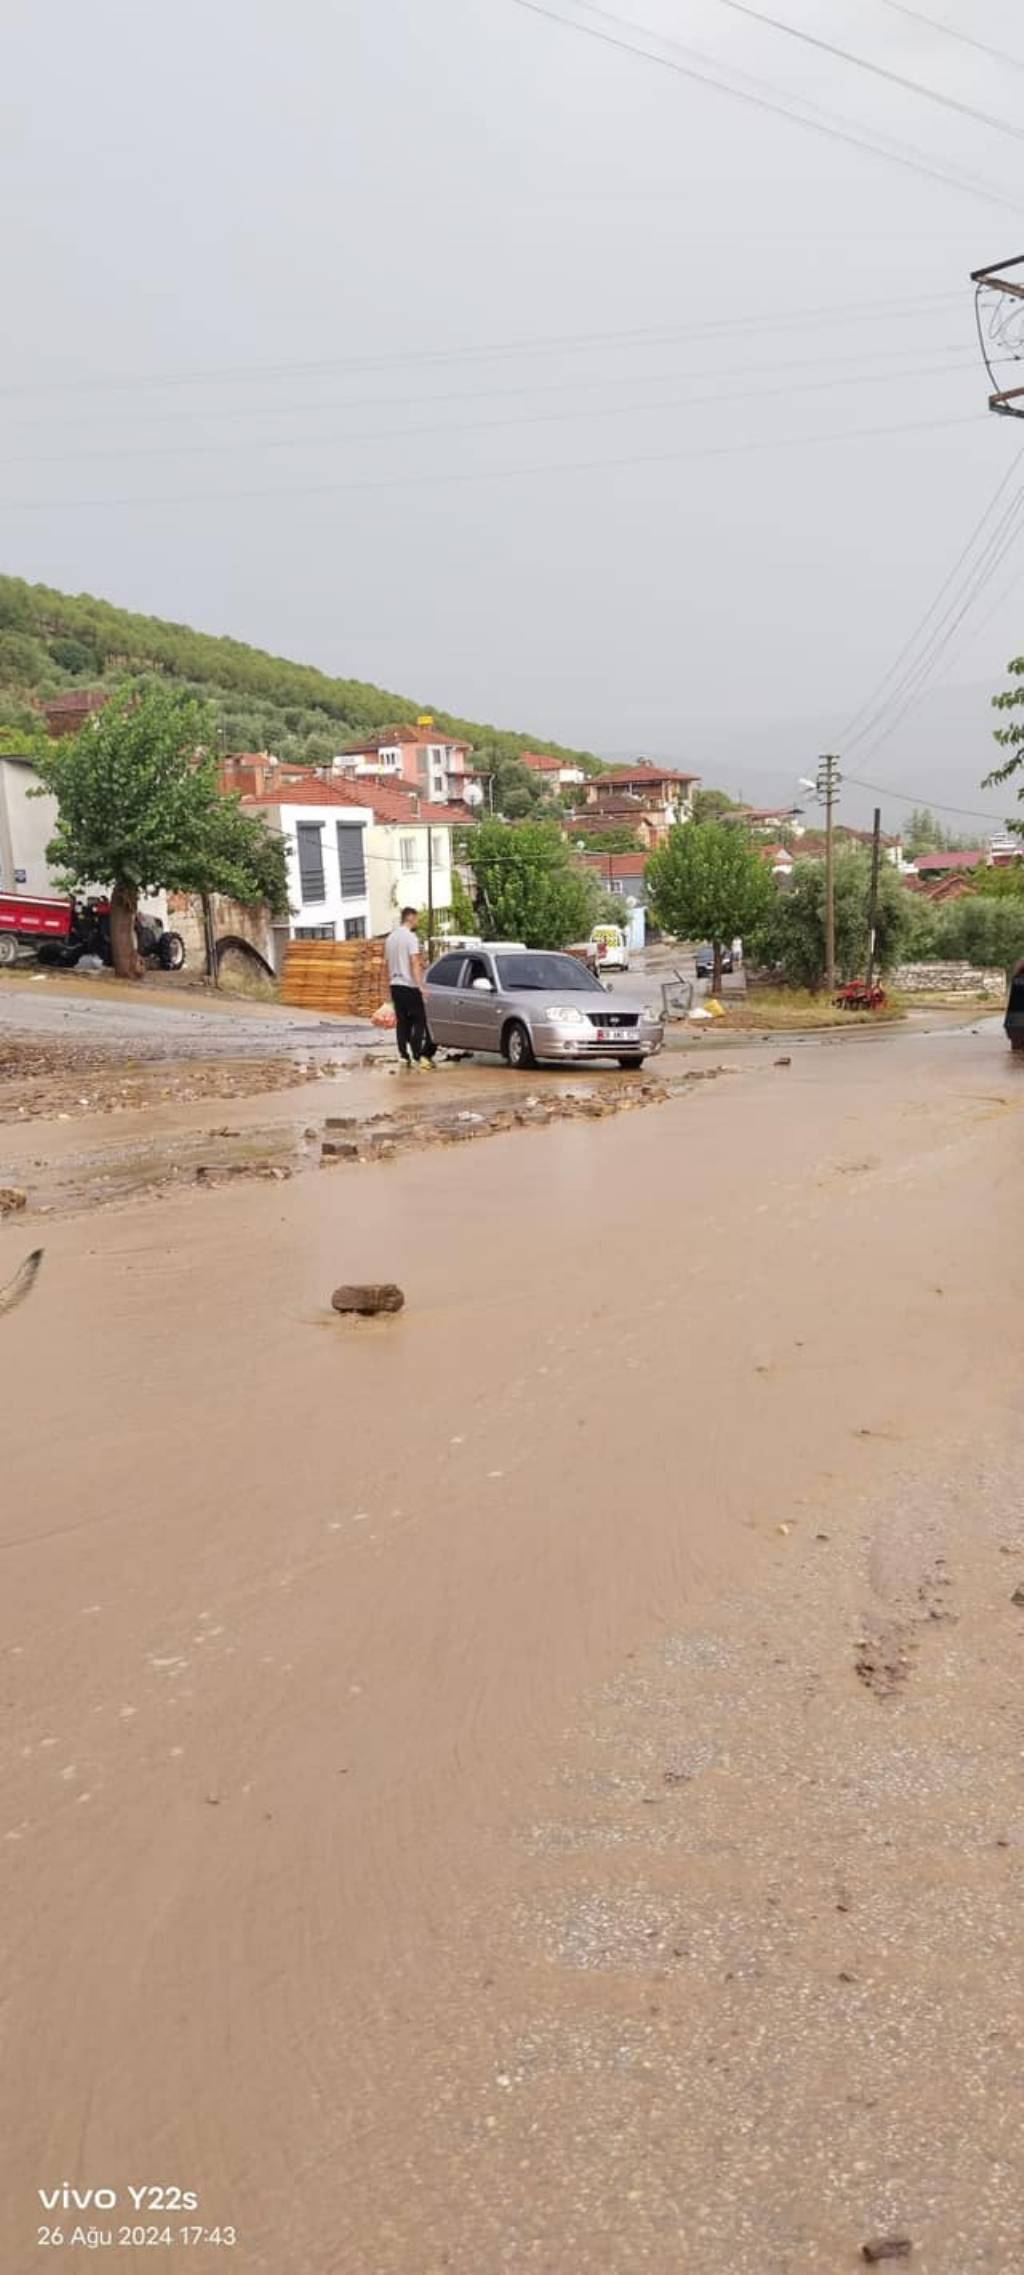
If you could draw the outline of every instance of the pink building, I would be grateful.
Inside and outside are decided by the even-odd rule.
[[[358,746],[349,749],[334,761],[334,773],[403,786],[438,804],[464,804],[471,744],[448,736],[430,720],[411,726],[403,725],[382,729]]]

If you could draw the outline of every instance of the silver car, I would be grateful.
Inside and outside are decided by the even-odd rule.
[[[665,1038],[661,1012],[627,995],[611,995],[581,961],[564,954],[493,944],[447,954],[431,967],[426,978],[426,1003],[430,1031],[436,1043],[457,1051],[502,1053],[512,1068],[527,1068],[538,1062],[557,1063],[583,1059],[614,1059],[622,1068],[639,1068],[648,1054],[659,1051]]]

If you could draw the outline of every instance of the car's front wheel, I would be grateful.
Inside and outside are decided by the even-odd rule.
[[[529,1032],[521,1021],[511,1021],[505,1030],[502,1044],[503,1054],[509,1066],[515,1070],[527,1070],[535,1065],[535,1057]]]

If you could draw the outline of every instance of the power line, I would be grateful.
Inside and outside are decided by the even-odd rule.
[[[960,625],[999,570],[1024,526],[1024,487],[1022,483],[1004,509],[960,589],[955,591],[921,650],[892,691],[867,720],[847,738],[848,744],[869,739],[869,748],[875,748],[890,735],[928,683]]]
[[[895,790],[889,785],[882,785],[852,776],[844,770],[844,781],[854,786],[914,807],[921,805],[920,793],[913,795]],[[1002,821],[1006,817],[978,809],[968,809],[941,802],[928,796],[926,805],[929,811],[954,815],[961,818],[979,819],[991,823]]]
[[[1024,445],[1001,478],[993,494],[929,607],[872,693],[849,720],[839,739],[841,748],[849,748],[884,707],[880,701],[889,683],[897,678],[904,663],[931,622],[947,593],[955,584],[977,541],[1024,458]]]
[[[773,30],[939,106],[1016,140],[1024,140],[1024,130],[992,114],[928,87],[921,82],[857,54],[819,36],[755,9],[747,4],[747,0],[717,0],[717,4],[744,18]]]
[[[369,372],[394,369],[393,355],[284,360],[280,363],[198,367],[183,371],[61,381],[27,380],[0,386],[0,397],[108,392],[121,393],[297,376],[312,376],[337,371]],[[545,335],[444,349],[417,349],[417,368],[495,361],[522,356],[547,356],[671,342],[680,339],[748,332],[754,319],[746,316],[682,326],[628,327],[624,329]],[[928,302],[952,303],[959,295],[935,292],[899,300],[881,298],[833,305],[807,313],[807,309],[755,319],[761,330],[810,329],[835,322],[867,320]]]
[[[907,19],[1018,71],[1024,71],[1024,62],[1001,49],[941,22],[904,3],[904,0],[879,0],[879,4]]]
[[[824,123],[823,118],[807,115],[809,107],[802,96],[795,99],[805,107],[798,109],[782,95],[756,94],[751,88],[713,75],[592,25],[585,24],[535,0],[512,0],[512,4],[617,50],[629,53],[754,107],[805,126],[856,149],[880,157],[927,178],[1017,210],[1018,202],[991,186],[947,172],[924,159],[857,133],[852,127]],[[638,27],[601,9],[605,21],[622,25],[626,29],[638,29],[683,53],[688,53],[661,33]]]
[[[691,370],[612,374],[589,380],[580,376],[558,381],[528,381],[509,386],[458,389],[424,395],[422,388],[413,394],[345,396],[241,407],[236,403],[217,407],[191,405],[179,410],[102,408],[87,414],[92,420],[117,421],[119,428],[129,419],[170,424],[291,416],[327,410],[386,409],[569,393],[591,393],[622,386],[666,384],[675,380],[710,376],[705,366]],[[846,364],[899,359],[911,351],[905,346],[884,348],[868,347],[849,349],[827,356],[777,357],[767,364],[744,364],[744,372],[772,374],[794,368],[811,369],[838,362]],[[916,321],[918,312],[941,315],[946,301],[963,302],[957,292],[886,303],[876,313],[890,323],[905,315]],[[795,319],[747,318],[742,325],[745,334],[755,327],[759,333],[791,328],[824,329],[813,316]],[[19,418],[7,424],[20,427],[50,424],[50,413],[38,418]],[[871,318],[853,318],[841,310],[827,320],[838,326]],[[953,352],[961,342],[937,343],[936,352]],[[668,346],[690,334],[666,334],[661,344]],[[718,336],[736,336],[736,320],[730,321]],[[649,344],[637,338],[636,346]]]
[[[291,497],[316,497],[363,492],[453,487],[488,481],[514,481],[561,474],[605,472],[644,466],[672,464],[690,460],[807,448],[907,434],[917,435],[970,423],[977,427],[976,415],[970,413],[929,420],[902,422],[893,425],[835,430],[827,434],[795,436],[584,461],[561,461],[495,469],[477,469],[435,474],[281,485],[268,488],[190,492],[143,496],[0,500],[4,510],[35,512],[111,509],[282,500]]]
[[[567,410],[549,410],[510,414],[493,419],[429,422],[408,427],[250,438],[226,442],[188,442],[128,447],[94,447],[58,453],[25,453],[0,460],[0,468],[37,464],[77,463],[81,459],[115,460],[192,455],[223,455],[240,452],[312,448],[340,443],[401,442],[426,436],[489,432],[542,424],[579,423],[581,419],[601,419],[711,406],[723,407],[752,399],[763,401],[849,386],[890,385],[902,379],[919,380],[977,368],[974,356],[956,362],[915,364],[907,370],[851,374],[849,370],[826,379],[789,381],[777,388],[759,386],[724,392],[720,386],[705,394],[676,395],[660,401],[630,402],[582,409],[578,404]]]

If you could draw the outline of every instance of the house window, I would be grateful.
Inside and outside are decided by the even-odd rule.
[[[434,831],[432,845],[433,862],[437,866],[448,867],[448,850],[447,833],[443,831]]]
[[[361,917],[344,919],[344,940],[362,940],[366,938],[366,920]]]
[[[341,899],[362,897],[366,891],[366,873],[363,824],[338,823],[337,828]]]
[[[411,872],[417,867],[417,842],[415,836],[401,836],[399,843],[399,850],[400,866],[403,872]]]
[[[336,930],[333,923],[319,925],[305,926],[295,926],[293,936],[297,940],[325,940],[334,941],[336,937]]]
[[[323,825],[318,823],[299,822],[296,829],[301,900],[303,904],[322,902],[326,899],[322,839]]]

